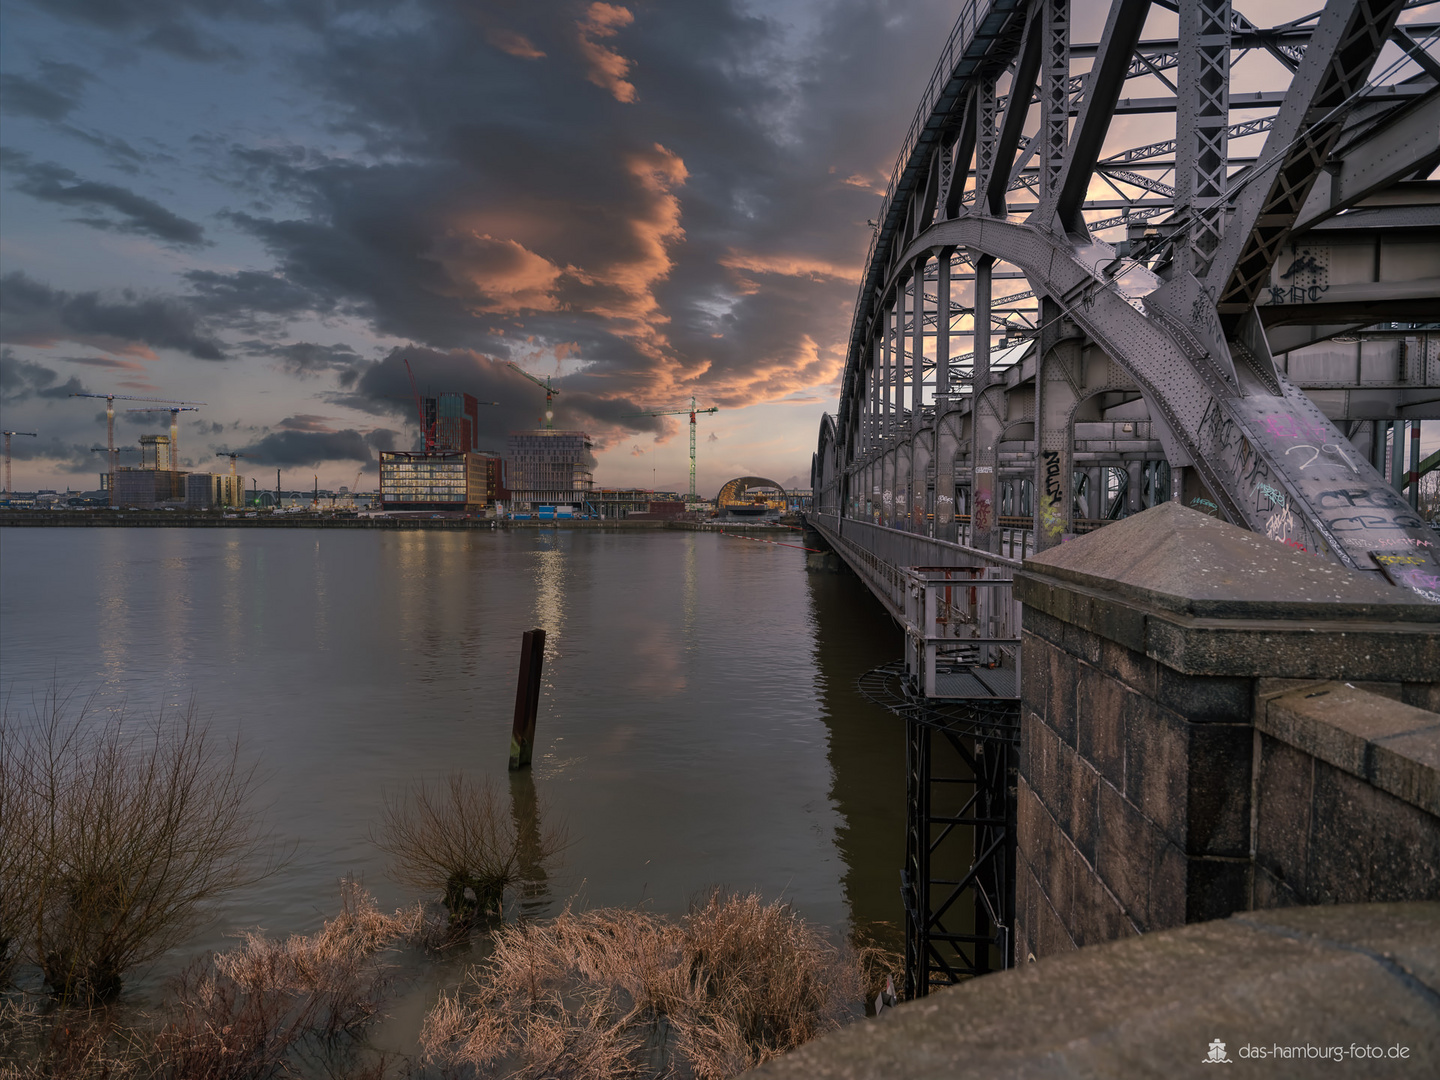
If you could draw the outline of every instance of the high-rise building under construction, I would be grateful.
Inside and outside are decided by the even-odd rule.
[[[593,489],[593,472],[597,463],[593,453],[593,443],[589,435],[580,431],[539,429],[510,432],[506,460],[506,486],[515,505],[583,504]]]

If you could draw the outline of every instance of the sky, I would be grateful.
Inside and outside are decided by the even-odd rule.
[[[422,393],[464,390],[482,400],[481,447],[503,451],[507,431],[541,426],[545,393],[509,365],[555,381],[555,427],[587,430],[596,440],[600,486],[688,487],[687,417],[646,412],[718,406],[699,420],[699,493],[712,496],[726,479],[751,474],[805,487],[822,412],[835,407],[856,290],[893,159],[958,8],[954,0],[234,0],[0,0],[0,407],[5,427],[40,434],[13,439],[15,488],[98,486],[105,435],[103,404],[73,391],[204,402],[180,418],[181,467],[224,472],[218,453],[243,452],[242,470],[268,488],[278,467],[287,487],[375,487],[377,451],[419,446],[407,357]],[[117,401],[117,444],[168,430],[168,413],[124,413],[145,403]],[[1093,41],[1108,4],[1076,3],[1074,35]],[[1309,0],[1275,0],[1250,13],[1264,22],[1304,11]],[[1174,32],[1174,16],[1153,4],[1147,33]],[[1125,116],[1115,129],[1154,122]]]
[[[503,0],[5,0],[0,7],[0,330],[4,426],[40,434],[14,440],[15,487],[97,487],[105,435],[102,401],[68,397],[74,390],[206,403],[180,417],[182,466],[222,472],[216,452],[244,452],[242,468],[269,485],[278,466],[291,486],[374,486],[376,451],[415,448],[419,435],[404,359],[409,358],[422,394],[461,389],[499,406],[482,406],[481,447],[502,450],[506,431],[540,426],[545,394],[507,364],[556,381],[555,427],[586,429],[597,442],[597,484],[682,489],[688,484],[688,418],[635,415],[654,410],[718,406],[699,423],[699,491],[711,496],[726,479],[747,473],[805,485],[823,409],[834,408],[856,289],[884,182],[955,10],[952,2],[649,0],[624,4]],[[117,444],[168,430],[168,413],[124,414],[145,403],[117,401]]]

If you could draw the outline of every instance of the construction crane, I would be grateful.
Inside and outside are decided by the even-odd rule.
[[[235,478],[237,474],[236,465],[236,459],[248,456],[240,452],[217,452],[215,456],[222,457],[228,457],[230,460],[230,476]]]
[[[12,436],[18,435],[34,437],[38,437],[38,433],[5,430],[3,433],[4,445],[5,494],[9,497],[13,492],[12,470],[11,459],[11,444]]]
[[[629,415],[629,417],[650,416],[654,417],[689,413],[690,443],[689,447],[690,457],[689,494],[691,502],[696,501],[696,438],[698,414],[715,414],[719,407],[712,407],[705,409],[697,409],[693,395],[689,408],[647,411]]]
[[[177,401],[166,399],[156,399],[139,396],[82,392],[71,392],[69,397],[96,398],[106,399],[107,435],[107,447],[109,451],[108,472],[111,497],[111,504],[115,505],[114,488],[116,466],[116,453],[114,441],[114,404],[115,400],[137,401],[164,405],[185,406],[200,406],[208,404],[203,402]]]
[[[140,452],[140,447],[112,447],[92,447],[90,452],[107,454],[111,466],[106,478],[107,490],[111,505],[117,505],[116,496],[114,490],[115,475],[114,462],[118,459],[118,455],[125,452]]]
[[[513,361],[507,361],[508,364],[523,376],[546,391],[545,428],[548,430],[553,428],[553,397],[559,393],[559,389],[553,387],[549,376],[543,380],[527,372]]]
[[[405,357],[404,362],[411,387],[421,432],[424,452],[428,454],[433,452],[435,441],[434,426],[426,421],[422,399],[409,360]]]
[[[159,408],[149,409],[127,409],[126,414],[151,414],[168,411],[170,415],[169,467],[171,471],[179,471],[178,438],[178,414],[183,411],[198,411],[198,406],[192,405],[174,405],[164,409]]]

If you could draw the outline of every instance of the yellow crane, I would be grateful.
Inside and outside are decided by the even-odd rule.
[[[553,387],[549,376],[543,380],[531,374],[512,361],[507,361],[508,364],[523,376],[546,391],[545,429],[553,429],[553,410],[552,405],[553,397],[559,393],[559,389]]]
[[[689,495],[692,503],[697,498],[696,485],[697,414],[715,414],[719,407],[711,407],[704,409],[696,409],[696,398],[692,396],[690,407],[677,409],[645,411],[634,414],[627,414],[631,417],[646,416],[662,416],[689,413],[690,436],[689,449],[690,462],[689,483]]]
[[[7,430],[3,431],[4,445],[5,495],[13,495],[12,467],[11,462],[11,444],[12,436],[18,435],[34,437],[38,437],[38,433]]]

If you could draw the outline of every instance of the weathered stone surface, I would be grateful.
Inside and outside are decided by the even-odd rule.
[[[1088,665],[1080,665],[1076,711],[1076,746],[1080,755],[1117,788],[1125,787],[1126,715],[1135,711],[1138,696],[1121,683]]]
[[[1440,670],[1440,607],[1376,579],[1300,554],[1270,540],[1169,503],[1027,560],[1014,588],[1033,624],[1060,622],[1065,651],[1100,666],[1108,642],[1158,661],[1175,672],[1240,679],[1275,676],[1380,680],[1400,684],[1405,700],[1420,704],[1435,698],[1435,672]],[[1196,719],[1209,710],[1237,720],[1234,700],[1195,701]]]
[[[1317,903],[1396,900],[1440,896],[1440,831],[1435,818],[1348,773],[1316,761],[1307,876],[1307,901]]]
[[[1440,1076],[1440,903],[1389,905],[1335,906],[1253,913],[1059,955],[947,989],[843,1029],[745,1075],[771,1080],[936,1080],[941,1078],[1178,1076],[1199,1074],[1213,1040],[1220,1040],[1230,1061],[1271,1078]],[[1340,1063],[1301,1057],[1246,1058],[1244,1047],[1303,1047],[1343,1047],[1348,1057]],[[1405,1059],[1350,1059],[1351,1046],[1405,1047]]]
[[[1409,802],[1440,818],[1440,716],[1338,681],[1312,686],[1303,686],[1271,698],[1256,724],[1262,731]]]
[[[1291,895],[1297,901],[1309,891],[1306,877],[1313,796],[1314,757],[1267,736],[1262,736],[1256,791],[1256,863],[1287,889],[1287,897],[1268,895],[1262,899],[1257,893],[1256,906],[1261,908],[1275,906]]]
[[[1271,539],[1189,509],[1175,502],[1168,502],[1025,560],[1025,568],[1174,613],[1210,618],[1289,619],[1318,615],[1327,620],[1353,618],[1440,623],[1440,608],[1373,575],[1363,575],[1287,547]]]

